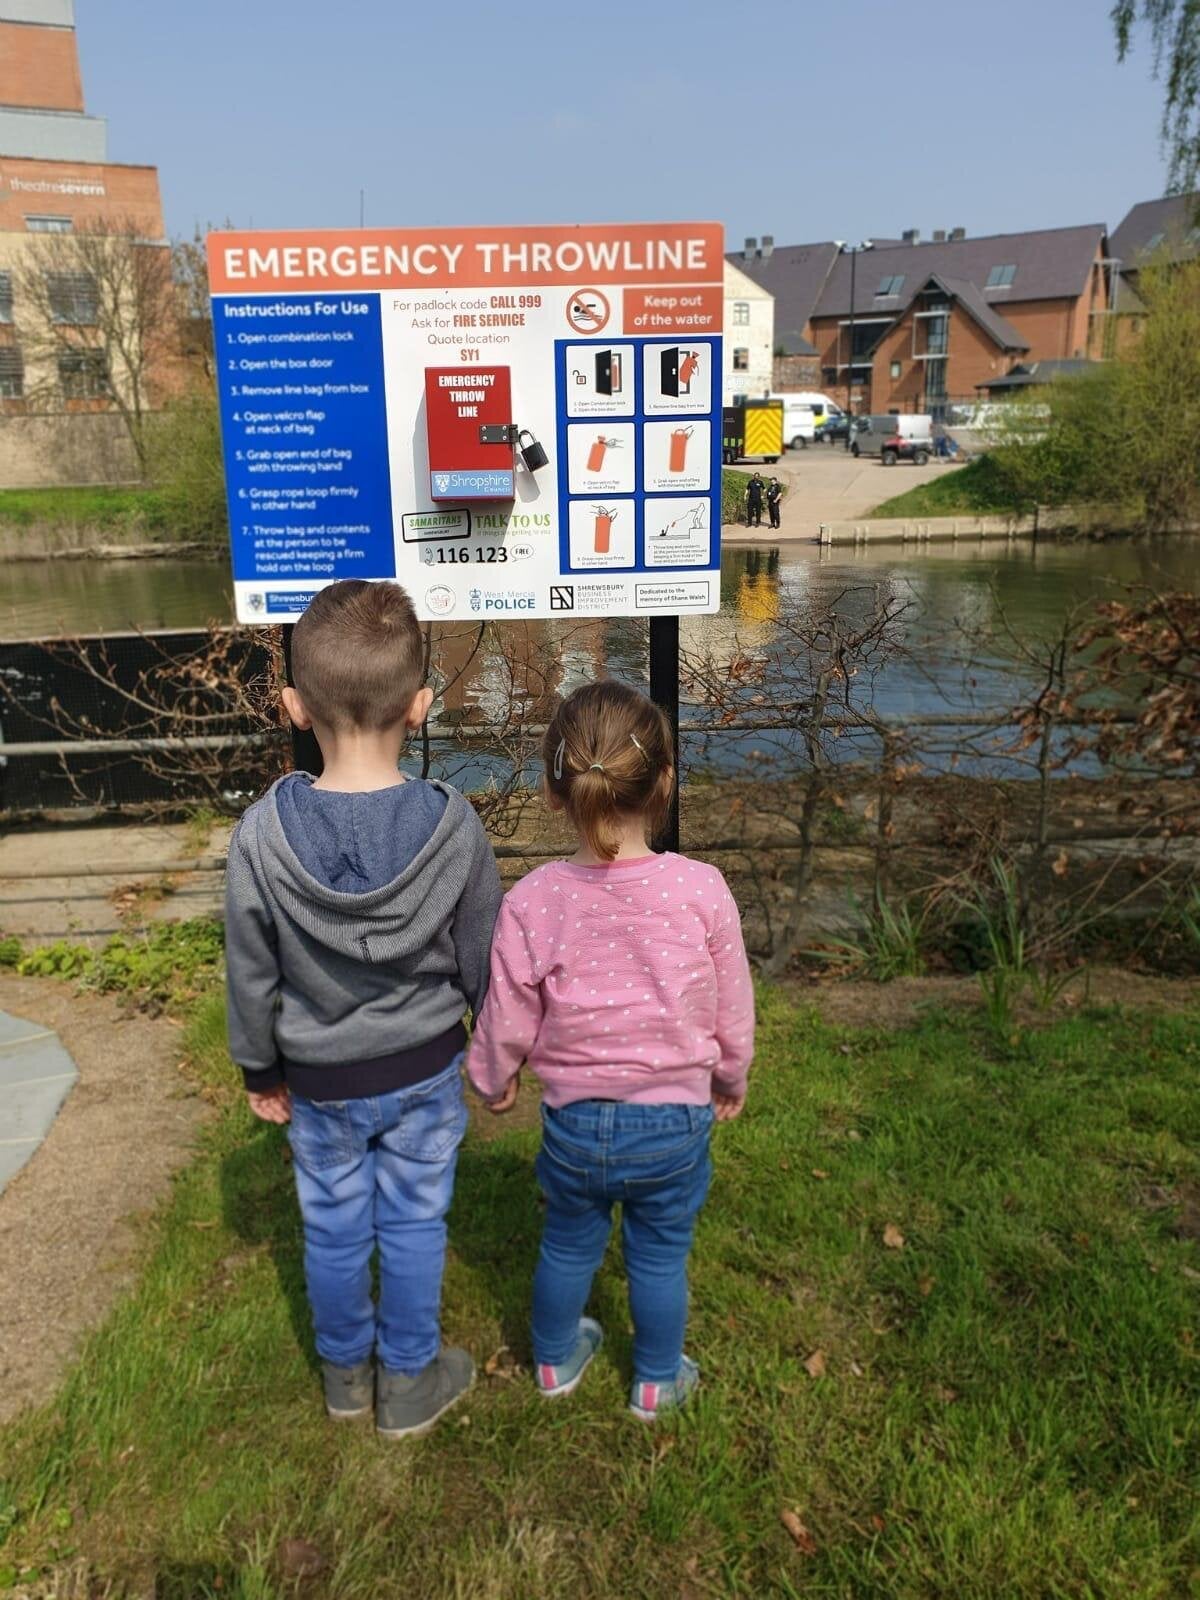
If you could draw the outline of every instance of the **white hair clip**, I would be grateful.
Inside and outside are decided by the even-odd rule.
[[[631,733],[630,737],[632,742],[645,758],[646,754],[645,749],[636,735]]]
[[[556,781],[561,781],[563,776],[563,767],[565,752],[565,737],[560,740],[555,753],[553,763],[553,775]]]
[[[604,773],[605,769],[602,763],[595,762],[590,765],[588,770],[596,770]]]

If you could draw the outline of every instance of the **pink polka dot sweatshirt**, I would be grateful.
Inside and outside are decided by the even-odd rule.
[[[754,1017],[753,992],[737,907],[719,870],[673,853],[589,867],[558,861],[534,870],[506,895],[495,927],[489,994],[477,1022],[468,1058],[473,1086],[487,1099],[495,1099],[526,1060],[543,1084],[545,1102],[554,1107],[594,1098],[646,1103],[709,1104],[714,1086],[724,1094],[743,1094],[753,1049]]]

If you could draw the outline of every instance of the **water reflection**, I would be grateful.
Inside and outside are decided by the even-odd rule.
[[[716,616],[683,618],[682,648],[726,664],[741,652],[785,653],[787,633],[805,629],[836,598],[843,613],[865,621],[881,600],[904,604],[896,632],[899,648],[876,682],[876,709],[893,716],[934,710],[1008,708],[1031,675],[1009,630],[1026,639],[1051,638],[1071,608],[1128,584],[1194,588],[1200,568],[1200,545],[1179,538],[1159,541],[1088,543],[959,541],[953,544],[839,547],[762,545],[727,547],[721,570],[722,611]],[[227,567],[216,561],[7,563],[0,573],[0,635],[12,639],[67,633],[198,627],[232,615]],[[627,620],[544,621],[498,628],[481,642],[477,626],[463,623],[438,629],[445,717],[493,720],[518,697],[526,713],[549,701],[551,695],[608,673],[640,684],[646,675],[646,624]]]

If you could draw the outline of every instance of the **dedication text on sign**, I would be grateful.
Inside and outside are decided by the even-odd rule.
[[[394,578],[406,587],[424,620],[715,611],[719,605],[723,231],[717,223],[538,228],[211,234],[208,245],[238,620],[293,619],[319,587],[341,578]]]

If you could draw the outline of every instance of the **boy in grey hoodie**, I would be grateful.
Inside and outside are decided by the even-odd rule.
[[[467,1118],[460,1072],[466,1008],[478,1015],[486,993],[492,932],[502,894],[494,857],[476,813],[457,791],[438,781],[404,780],[396,769],[404,739],[423,724],[433,698],[423,679],[423,641],[411,602],[396,584],[341,581],[320,592],[294,628],[293,686],[283,690],[283,705],[295,726],[314,730],[325,762],[320,778],[293,772],[246,812],[230,843],[226,898],[229,1040],[257,1117],[288,1125],[305,1239],[305,1273],[329,1415],[343,1419],[375,1412],[378,1431],[392,1438],[424,1431],[467,1390],[474,1374],[465,1351],[440,1348],[440,1291],[456,1156]],[[379,1250],[380,1302],[371,1302],[370,1259]]]

